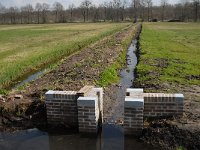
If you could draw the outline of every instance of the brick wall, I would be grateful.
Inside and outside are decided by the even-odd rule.
[[[143,117],[144,103],[144,99],[140,99],[136,98],[126,97],[124,105],[124,130],[125,134],[135,134],[142,131],[143,127]]]
[[[103,109],[103,89],[101,88],[95,88],[92,86],[85,86],[77,92],[73,91],[48,91],[45,96],[46,96],[46,100],[47,118],[48,124],[52,124],[54,125],[59,124],[63,124],[67,126],[68,127],[74,127],[78,128],[79,126],[79,131],[82,132],[97,133],[100,114]]]
[[[173,116],[182,115],[183,113],[183,102],[184,96],[181,94],[172,94],[154,93],[145,93],[143,94],[144,98],[144,117],[152,117],[169,116]]]
[[[143,93],[143,89],[127,89],[126,94],[126,96],[124,104],[124,126],[125,134],[133,134],[138,133],[135,131],[141,131],[143,127],[143,117],[150,118],[155,117],[174,116],[183,115],[183,108],[184,98],[183,94],[174,94],[154,93]]]
[[[45,94],[46,98],[46,101],[47,117],[48,124],[55,124],[53,125],[59,124],[63,124],[70,127],[77,127],[78,125],[78,116],[77,103],[77,99],[78,97],[75,91],[49,91]]]

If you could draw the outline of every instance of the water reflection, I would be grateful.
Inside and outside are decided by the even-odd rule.
[[[155,148],[140,142],[135,139],[136,138],[130,137],[124,137],[123,130],[122,126],[116,125],[118,126],[114,125],[105,124],[102,129],[102,133],[95,137],[93,136],[87,136],[79,134],[59,135],[53,135],[46,133],[48,132],[43,132],[37,129],[33,129],[29,130],[19,131],[15,133],[0,133],[0,150],[135,150],[150,150],[155,149]]]
[[[48,134],[44,132],[42,132],[36,129],[32,129],[30,130],[21,131],[14,133],[0,133],[0,150],[49,150],[49,141]]]

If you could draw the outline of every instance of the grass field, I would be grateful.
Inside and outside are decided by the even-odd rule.
[[[196,85],[200,85],[200,24],[190,23],[144,23],[140,41],[141,46],[140,57],[140,61],[137,67],[138,81],[147,85],[154,85],[165,84],[165,83],[169,84]]]
[[[106,23],[90,23],[86,24],[63,24],[41,25],[16,25],[0,26],[0,69],[1,67],[0,76],[0,88],[3,88],[24,75],[34,71],[39,70],[45,66],[52,63],[77,51],[86,46],[99,40],[104,37],[120,30],[124,28],[130,24],[128,23],[120,23],[116,24]]]

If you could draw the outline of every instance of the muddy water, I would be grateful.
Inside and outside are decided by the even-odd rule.
[[[119,87],[117,90],[116,100],[116,104],[112,110],[112,114],[103,124],[101,133],[99,133],[97,137],[90,137],[77,134],[53,135],[46,132],[43,132],[37,129],[31,129],[23,131],[19,131],[15,133],[0,133],[0,150],[150,150],[155,149],[150,146],[140,142],[136,138],[130,137],[125,137],[123,127],[119,124],[115,123],[123,118],[123,113],[125,92],[126,88],[131,87],[134,79],[134,70],[137,63],[137,58],[135,53],[137,41],[133,40],[128,50],[127,55],[127,67],[121,71],[120,76],[121,74],[121,79]],[[30,78],[32,79],[42,74],[39,73]],[[29,80],[23,82],[19,84],[21,85],[25,83]]]
[[[120,76],[121,74],[121,82],[120,80],[122,88],[128,88],[132,86],[134,78],[134,71],[137,64],[138,59],[137,61],[136,50],[138,49],[136,48],[137,44],[137,40],[135,40],[137,39],[133,40],[129,48],[128,47],[127,58],[127,67],[121,71]]]

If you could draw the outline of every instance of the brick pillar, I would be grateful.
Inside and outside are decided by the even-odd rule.
[[[143,117],[144,103],[144,99],[140,98],[142,99],[127,97],[125,98],[124,109],[124,130],[125,134],[137,134],[141,132],[143,128]]]
[[[78,119],[77,100],[77,95],[75,91],[49,91],[45,94],[46,98],[45,104],[46,102],[47,118],[48,124],[55,124],[53,125],[59,124],[63,124],[67,126],[68,127],[78,127]]]
[[[98,129],[99,113],[98,101],[98,97],[97,96],[95,97],[79,97],[78,100],[78,116],[79,128],[79,132],[86,133],[97,133]]]

